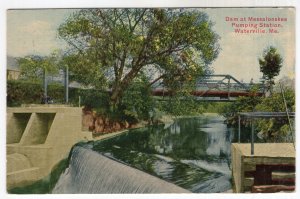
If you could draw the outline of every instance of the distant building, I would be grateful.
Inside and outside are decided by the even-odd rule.
[[[20,73],[21,73],[17,62],[16,58],[9,56],[7,56],[7,80],[15,80],[19,79]]]
[[[20,75],[20,71],[19,70],[7,69],[7,80],[17,80],[18,79]]]

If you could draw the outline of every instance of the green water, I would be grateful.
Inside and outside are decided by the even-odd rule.
[[[230,144],[237,141],[237,129],[228,128],[224,122],[224,118],[214,114],[204,116],[178,119],[173,124],[152,126],[145,128],[132,130],[119,136],[105,140],[95,142],[81,143],[77,143],[81,146],[90,148],[111,158],[131,166],[158,177],[194,192],[214,193],[221,192],[231,189]],[[20,194],[35,194],[50,193],[62,173],[68,165],[68,158],[60,162],[47,177],[32,184],[24,187],[18,187],[8,191],[9,193]],[[243,129],[243,133],[241,137],[242,142],[250,142],[249,129]]]
[[[223,118],[215,114],[215,115],[202,116],[193,118],[184,118],[176,120],[172,125],[159,125],[130,131],[117,137],[102,141],[95,142],[93,145],[93,150],[129,165],[151,174],[187,189],[193,192],[222,192],[231,189],[230,147],[231,141],[235,139],[236,131],[227,128]]]

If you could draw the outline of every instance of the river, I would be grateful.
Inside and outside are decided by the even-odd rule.
[[[60,176],[51,193],[140,193],[181,192],[185,190],[196,193],[213,193],[226,192],[232,188],[231,179],[231,142],[236,141],[236,129],[228,128],[224,122],[224,118],[216,114],[205,114],[201,116],[176,119],[172,124],[155,125],[143,128],[134,129],[115,137],[103,140],[85,143],[80,144],[71,151],[70,160],[65,170]],[[248,142],[248,136],[242,135],[242,140]],[[157,186],[158,184],[164,186],[165,188]],[[152,183],[149,187],[149,182],[154,182]],[[27,189],[27,193],[31,193]]]
[[[232,188],[231,181],[231,170],[230,166],[231,162],[230,149],[230,145],[235,136],[232,129],[227,128],[227,126],[224,122],[224,118],[216,114],[207,114],[202,116],[176,119],[173,124],[165,125],[157,125],[133,130],[116,137],[87,144],[85,147],[90,149],[112,159],[152,175],[195,193],[213,193],[224,192]],[[93,171],[96,164],[100,167],[98,162],[91,165],[81,165],[75,167],[89,167]],[[90,179],[81,184],[91,184]],[[73,192],[71,191],[62,189],[62,192]],[[88,158],[81,161],[89,162]],[[82,181],[75,176],[76,181]],[[66,179],[71,178],[69,173]],[[86,173],[80,175],[90,175]],[[116,170],[114,172],[123,172]],[[111,167],[110,170],[105,172],[111,172]],[[96,175],[95,173],[90,178]]]

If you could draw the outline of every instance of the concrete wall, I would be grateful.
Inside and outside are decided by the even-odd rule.
[[[18,186],[24,186],[44,177],[50,173],[52,168],[61,160],[67,157],[72,146],[79,141],[83,139],[81,133],[82,112],[81,108],[64,107],[58,106],[60,107],[44,105],[46,106],[41,106],[14,108],[7,108],[7,188],[9,189]],[[26,165],[20,167],[14,166],[16,164]]]
[[[237,148],[235,144],[233,144],[231,145],[232,167],[232,173],[234,180],[234,186],[233,188],[235,192],[239,193],[243,192],[243,182],[244,174],[242,166],[242,156],[241,151]]]
[[[257,166],[266,165],[271,166],[269,165],[274,165],[278,166],[283,165],[295,165],[295,149],[292,143],[256,143],[254,149],[254,155],[250,155],[250,144],[240,143],[234,143],[231,145],[232,167],[232,172],[234,180],[234,192],[241,193],[251,191],[252,187],[254,184],[255,180],[253,176],[245,175],[247,173],[253,173],[264,172],[257,169]]]
[[[7,128],[10,132],[11,133],[7,134],[7,144],[18,143],[19,143],[24,132],[31,115],[31,113],[18,113],[8,112],[7,115]]]

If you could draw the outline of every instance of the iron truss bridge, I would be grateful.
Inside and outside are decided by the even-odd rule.
[[[255,84],[251,82],[250,83],[246,83],[238,81],[237,79],[230,75],[207,75],[200,78],[197,82],[196,89],[190,93],[195,96],[197,100],[210,101],[214,101],[218,102],[222,101],[226,102],[229,101],[233,101],[237,99],[237,97],[254,95],[257,96],[264,96],[265,88],[264,84]],[[160,85],[158,85],[152,89],[152,95],[155,96],[162,97],[167,96],[171,96],[172,92]],[[258,91],[256,93],[250,92],[251,88],[255,86],[258,87]]]

